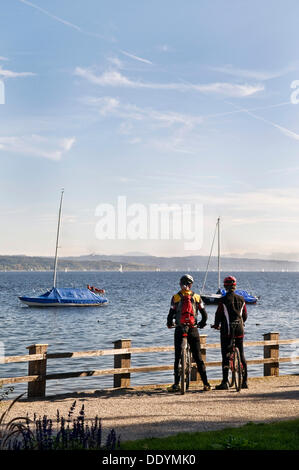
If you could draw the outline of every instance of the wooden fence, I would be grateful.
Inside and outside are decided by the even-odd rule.
[[[49,380],[57,380],[82,377],[110,375],[114,375],[114,387],[130,387],[130,374],[135,373],[156,372],[173,370],[173,365],[153,365],[137,367],[131,367],[131,354],[163,353],[175,350],[173,346],[165,346],[138,348],[131,348],[131,339],[124,339],[114,342],[114,349],[73,352],[47,353],[48,344],[34,344],[27,347],[29,354],[21,356],[9,356],[4,358],[4,363],[28,362],[28,376],[17,377],[0,378],[0,386],[13,383],[28,382],[28,397],[45,397],[46,391],[46,382]],[[279,346],[289,344],[299,343],[299,339],[279,340],[279,333],[272,332],[263,335],[264,337],[263,341],[254,341],[244,342],[244,347],[258,347],[263,346],[264,353],[262,358],[248,360],[247,364],[264,364],[264,376],[279,376],[279,364],[299,360],[299,356],[285,357],[279,357]],[[81,371],[47,374],[47,361],[53,359],[95,357],[109,355],[114,356],[114,368],[97,370]],[[219,343],[207,344],[206,339],[207,335],[201,335],[201,352],[207,367],[221,367],[221,361],[206,362],[206,353],[207,349],[221,348]],[[199,376],[194,364],[191,379],[198,382]]]

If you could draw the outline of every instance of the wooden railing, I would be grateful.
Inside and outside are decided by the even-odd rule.
[[[46,382],[49,380],[59,380],[69,378],[110,375],[114,375],[114,387],[129,387],[131,373],[157,372],[173,370],[173,365],[155,365],[131,367],[131,354],[154,353],[160,353],[169,352],[174,350],[174,346],[163,346],[139,348],[131,348],[131,339],[124,339],[114,342],[114,349],[95,350],[89,351],[50,353],[47,352],[48,344],[34,344],[27,347],[29,354],[21,356],[9,356],[4,358],[4,363],[28,362],[28,376],[17,377],[0,378],[0,386],[13,383],[28,382],[28,397],[45,397],[46,391]],[[279,340],[279,333],[273,333],[264,334],[264,341],[254,341],[244,342],[244,347],[264,347],[264,354],[262,358],[248,360],[247,364],[264,364],[264,376],[270,376],[279,375],[279,364],[299,360],[299,356],[285,357],[279,357],[279,346],[289,344],[299,343],[299,339],[295,339]],[[114,368],[97,370],[67,372],[47,374],[47,361],[53,359],[95,357],[113,355],[114,357]],[[221,361],[206,362],[206,353],[207,349],[221,348],[219,343],[206,344],[206,335],[201,335],[201,352],[207,367],[221,366]],[[194,364],[191,379],[198,382],[199,378],[195,365]]]

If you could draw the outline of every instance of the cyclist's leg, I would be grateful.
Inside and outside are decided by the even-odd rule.
[[[206,369],[201,353],[200,348],[200,338],[199,333],[197,328],[196,327],[194,328],[190,328],[188,334],[188,342],[189,342],[192,355],[197,365],[198,371],[200,375],[202,381],[205,386],[209,385],[208,382],[207,376]]]
[[[243,339],[244,338],[237,338],[236,341],[236,346],[238,347],[240,354],[241,361],[243,368],[243,382],[244,386],[246,384],[247,386],[247,374],[248,376],[247,368],[247,364],[244,352]]]
[[[226,383],[228,382],[229,368],[229,357],[228,355],[230,343],[231,342],[230,337],[221,336],[221,344],[222,364],[222,377],[223,375],[222,383]]]

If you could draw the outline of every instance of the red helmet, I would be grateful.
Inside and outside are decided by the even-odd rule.
[[[236,278],[232,276],[229,276],[225,278],[223,282],[225,288],[226,287],[230,287],[235,288],[237,283],[237,282]]]

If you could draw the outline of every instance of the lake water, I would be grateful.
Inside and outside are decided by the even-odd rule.
[[[166,329],[166,320],[172,295],[179,290],[178,282],[182,272],[76,272],[58,273],[58,287],[81,287],[89,284],[105,289],[110,304],[106,307],[66,308],[29,308],[19,301],[18,295],[40,295],[52,286],[52,273],[40,272],[0,272],[0,311],[1,331],[0,340],[4,345],[6,356],[27,354],[27,346],[36,343],[48,343],[48,353],[113,348],[113,342],[119,339],[132,339],[132,347],[173,345],[173,330]],[[279,332],[281,339],[299,338],[299,322],[298,318],[299,302],[298,290],[299,284],[299,273],[275,272],[261,273],[241,272],[236,274],[239,287],[261,297],[256,305],[248,305],[248,319],[245,330],[246,341],[262,341],[264,333]],[[113,387],[113,376],[70,379],[47,381],[47,394]],[[47,373],[90,370],[106,368],[113,368],[113,356],[92,358],[48,360]],[[167,372],[132,374],[131,381],[132,385],[171,383],[173,379],[172,371]],[[159,355],[152,353],[132,356],[132,366],[167,364],[173,364],[173,352]],[[28,363],[13,363],[0,365],[0,376],[4,377],[28,375]],[[200,334],[207,334],[207,343],[219,342],[219,333],[208,326],[214,322],[215,306],[207,306],[208,317],[208,325]],[[289,357],[293,355],[299,356],[299,344],[280,346],[280,356]],[[299,373],[298,363],[286,363],[280,365],[280,374]],[[247,359],[263,357],[263,347],[250,347],[245,350]],[[217,274],[211,272],[208,277],[206,292],[216,292]],[[207,349],[207,361],[221,361],[220,349]],[[202,284],[204,272],[192,272],[195,279],[194,291],[199,292]],[[263,376],[263,365],[249,365],[249,376]],[[221,378],[221,372],[219,367],[208,368],[208,378]],[[14,395],[27,390],[27,384],[15,384]]]

